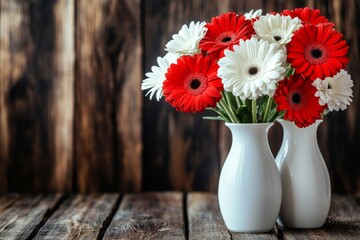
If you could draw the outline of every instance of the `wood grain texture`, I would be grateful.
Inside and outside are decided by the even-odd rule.
[[[23,20],[27,18],[22,12],[28,13],[26,6],[22,6],[21,1],[1,1],[0,28],[0,113],[0,192],[4,192],[11,188],[9,185],[16,185],[11,180],[11,176],[7,173],[12,164],[21,162],[17,159],[14,159],[12,150],[15,148],[20,152],[19,145],[15,146],[13,136],[17,133],[13,131],[14,127],[10,120],[14,114],[14,108],[18,108],[18,112],[24,112],[26,109],[26,103],[20,99],[16,104],[11,104],[9,97],[13,89],[20,81],[24,73],[28,59],[27,58],[29,47],[29,40],[26,36],[29,34],[28,27],[30,22]],[[30,174],[22,171],[16,174],[18,178],[29,181],[32,180]],[[18,137],[17,142],[21,143],[24,137]],[[26,92],[24,88],[23,96]]]
[[[173,192],[164,192],[158,193],[151,192],[147,193],[126,195],[122,200],[118,194],[100,194],[63,196],[59,194],[46,196],[40,195],[8,194],[0,197],[0,239],[285,239],[331,239],[360,239],[360,211],[359,198],[342,195],[333,195],[328,219],[323,227],[318,229],[307,229],[299,230],[280,228],[268,233],[246,234],[229,232],[226,228],[220,214],[216,194],[210,193],[190,192],[185,199],[183,193]]]
[[[334,191],[342,193],[360,193],[360,165],[358,158],[360,151],[358,144],[360,140],[360,129],[359,125],[360,117],[359,113],[360,93],[360,74],[359,70],[360,60],[360,54],[359,43],[360,31],[359,12],[354,9],[360,10],[360,2],[355,0],[345,1],[337,1],[328,4],[329,12],[329,18],[336,23],[336,29],[342,32],[350,47],[349,54],[350,62],[347,67],[348,72],[350,73],[354,82],[353,93],[353,102],[345,112],[338,112],[331,115],[331,121],[328,127],[329,132],[326,143],[328,147],[330,167],[333,177]]]
[[[0,239],[26,239],[31,236],[33,232],[43,219],[48,212],[53,210],[53,209],[59,201],[61,197],[60,193],[55,195],[42,196],[40,195],[34,196],[26,195],[18,196],[15,202],[8,206],[4,208],[5,203],[0,200]]]
[[[0,189],[7,189],[11,191],[65,191],[70,189],[71,185],[72,142],[73,106],[73,52],[74,42],[72,38],[73,32],[73,4],[72,0],[62,1],[9,1],[3,0],[1,4],[1,45],[1,54],[0,63],[1,67],[0,114],[0,133],[0,172],[1,178]]]
[[[0,194],[6,191],[8,187],[8,179],[7,170],[9,159],[9,128],[7,102],[7,96],[12,77],[10,76],[14,75],[18,79],[25,64],[18,60],[12,61],[10,46],[10,43],[13,41],[15,45],[20,45],[19,41],[15,41],[11,38],[11,34],[20,30],[19,18],[21,20],[21,13],[16,6],[12,7],[9,1],[2,1],[0,7],[0,71],[0,144]],[[15,20],[11,22],[6,21],[10,18],[11,15]],[[16,8],[16,10],[11,11],[10,8]],[[12,62],[14,67],[15,68],[10,67]],[[22,55],[19,59],[23,59]]]
[[[275,230],[272,230],[272,231],[264,233],[237,233],[231,232],[233,240],[250,240],[254,239],[261,240],[275,240],[279,239],[275,233]]]
[[[77,185],[80,192],[113,190],[117,189],[129,191],[139,191],[141,184],[141,92],[140,88],[141,72],[140,11],[139,1],[89,1],[77,0],[76,49],[76,59],[77,63],[76,78],[76,149],[75,154],[77,161]]]
[[[215,194],[207,193],[190,193],[187,197],[187,212],[189,227],[189,239],[225,239],[232,239],[231,235],[225,225],[221,215],[218,203],[218,199]]]
[[[36,1],[0,0],[0,192],[91,192],[112,191],[133,192],[153,190],[207,191],[216,192],[220,170],[231,144],[230,133],[223,123],[201,119],[208,113],[191,115],[177,112],[164,101],[150,101],[140,89],[141,80],[156,62],[156,57],[165,55],[164,46],[181,27],[191,21],[210,21],[211,17],[230,11],[241,13],[254,9],[262,8],[264,13],[307,6],[320,9],[322,14],[336,23],[336,30],[340,31],[350,46],[348,70],[355,84],[353,102],[346,111],[330,113],[318,129],[319,144],[330,173],[333,192],[353,194],[360,192],[360,163],[357,158],[360,154],[360,128],[359,121],[360,83],[359,14],[360,2],[356,0],[308,0],[294,1],[256,0],[248,1],[226,0],[221,1],[197,0],[192,1],[178,0],[165,1],[161,0],[101,0],[97,1],[77,0],[40,0]],[[281,127],[276,123],[269,135],[271,149],[275,155],[280,146],[282,135]]]
[[[143,162],[144,174],[144,190],[152,189],[161,190],[167,189],[180,190],[189,190],[194,188],[215,191],[217,187],[217,181],[219,169],[219,151],[217,147],[218,142],[217,123],[204,120],[202,114],[193,115],[177,112],[166,103],[153,101],[146,98],[144,108],[144,158]],[[210,20],[210,17],[218,12],[217,4],[209,4],[205,1],[171,1],[165,2],[159,1],[144,1],[144,12],[145,16],[144,29],[145,43],[144,41],[145,72],[149,72],[151,67],[156,64],[156,57],[165,55],[164,47],[174,33],[178,32],[182,25],[193,20]]]
[[[183,203],[183,195],[180,193],[165,193],[146,193],[125,195],[119,208],[106,231],[103,239],[182,239],[186,239],[185,232],[185,227]]]
[[[143,163],[144,173],[144,190],[152,189],[165,190],[163,189],[183,190],[187,191],[193,189],[216,192],[222,154],[218,145],[222,145],[223,139],[220,130],[224,128],[221,123],[202,119],[204,115],[213,114],[209,112],[202,114],[186,114],[177,112],[166,103],[153,101],[145,98],[144,111],[144,158]],[[173,34],[177,33],[183,24],[188,24],[192,21],[210,21],[211,17],[227,11],[230,6],[230,1],[219,2],[202,0],[189,2],[185,1],[171,1],[165,2],[158,0],[156,1],[144,1],[144,12],[146,21],[144,23],[144,34],[146,38],[144,49],[145,72],[150,71],[151,67],[156,64],[156,58],[165,54],[164,47]]]
[[[73,163],[73,147],[74,103],[75,99],[74,90],[75,42],[75,23],[74,0],[62,0],[56,2],[53,7],[54,15],[54,26],[55,30],[53,61],[53,66],[50,74],[52,78],[53,84],[49,99],[50,116],[53,120],[52,135],[48,137],[53,140],[53,145],[50,151],[51,156],[54,158],[53,173],[48,191],[67,192],[72,191]]]
[[[109,6],[109,10],[111,18],[107,21],[111,23],[108,31],[107,44],[107,51],[110,55],[115,79],[115,111],[116,117],[115,121],[116,129],[116,136],[115,147],[116,151],[115,158],[117,175],[118,184],[121,191],[132,192],[137,192],[141,190],[142,176],[142,116],[143,94],[140,88],[141,82],[143,75],[142,68],[142,64],[141,19],[141,0],[126,0],[120,1],[116,0],[112,0]],[[113,57],[114,53],[119,54],[117,58]]]
[[[7,194],[5,195],[0,197],[0,212],[4,209],[5,209],[12,205],[20,196],[17,194]]]
[[[119,197],[117,194],[93,194],[89,195],[80,195],[72,196],[64,201],[53,215],[48,219],[43,227],[38,232],[34,239],[97,239],[103,225],[112,211]]]
[[[75,156],[77,168],[77,187],[79,192],[104,191],[110,190],[115,181],[114,172],[114,154],[115,150],[114,142],[115,136],[114,121],[113,117],[114,113],[114,78],[110,63],[105,50],[104,34],[106,22],[105,24],[107,1],[96,1],[76,0],[76,75],[75,92],[76,92],[75,109]]]

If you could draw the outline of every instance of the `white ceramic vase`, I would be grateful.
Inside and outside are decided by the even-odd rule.
[[[331,198],[331,188],[329,174],[322,155],[318,147],[317,134],[317,129],[322,120],[318,120],[313,124],[305,128],[298,128],[293,122],[282,120],[279,121],[283,128],[283,141],[280,150],[276,157],[276,162],[280,171],[282,186],[282,203],[278,223],[283,226],[294,228],[318,228],[323,226],[328,214]]]
[[[228,229],[235,232],[264,232],[272,230],[276,222],[280,210],[282,189],[279,172],[275,163],[274,158],[270,150],[267,137],[269,129],[274,123],[248,124],[243,124],[225,123],[232,133],[232,144],[230,150],[222,168],[219,181],[218,194],[220,210],[225,223]]]

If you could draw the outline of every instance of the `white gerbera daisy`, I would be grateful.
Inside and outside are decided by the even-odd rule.
[[[353,82],[350,75],[344,70],[342,70],[333,77],[327,77],[323,80],[318,78],[311,84],[316,87],[317,91],[315,94],[315,96],[319,97],[319,104],[323,106],[323,105],[327,104],[329,111],[340,111],[338,109],[345,110],[352,101],[351,97],[353,97],[352,92]]]
[[[185,55],[192,55],[200,52],[199,45],[200,40],[204,37],[207,31],[207,28],[205,28],[206,22],[197,22],[196,24],[192,21],[189,26],[185,25],[183,25],[178,34],[174,34],[171,39],[166,45],[166,46],[165,50],[169,52],[174,53]]]
[[[252,9],[251,11],[244,14],[245,18],[245,19],[250,20],[261,16],[262,14],[262,9],[254,10]]]
[[[222,82],[226,91],[231,92],[236,96],[240,96],[241,100],[250,99],[256,99],[263,95],[273,96],[277,85],[277,81],[282,80],[282,74],[286,71],[282,65],[283,51],[276,43],[269,43],[262,39],[259,40],[253,37],[249,40],[240,40],[240,44],[234,46],[234,51],[226,50],[224,51],[225,57],[221,58],[218,63],[219,65],[218,76],[222,78]]]
[[[145,90],[150,89],[146,94],[146,96],[150,94],[150,98],[151,100],[155,93],[157,101],[159,101],[163,95],[162,87],[165,79],[165,75],[167,71],[171,64],[176,62],[179,55],[171,53],[167,53],[164,57],[158,57],[157,60],[158,66],[152,66],[151,70],[153,71],[145,74],[148,77],[142,81],[141,90]]]
[[[254,29],[256,33],[260,38],[264,39],[269,42],[273,43],[277,42],[280,45],[284,45],[290,42],[294,32],[302,26],[300,19],[296,17],[292,18],[289,16],[282,16],[277,13],[276,15],[268,14],[265,16],[261,16],[254,24]]]

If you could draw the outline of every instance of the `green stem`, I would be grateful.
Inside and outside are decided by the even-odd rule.
[[[257,115],[256,104],[256,100],[252,100],[252,122],[255,123],[257,122]]]
[[[242,101],[241,103],[240,97],[235,97],[237,104],[237,108],[240,108],[242,105]]]
[[[273,98],[269,97],[268,98],[265,111],[263,118],[263,122],[268,122],[267,117],[268,119],[268,114],[270,106],[270,104],[272,99]]]
[[[224,104],[225,99],[223,102],[223,98],[222,98],[219,103],[218,102],[220,108],[225,112],[226,112],[229,117],[231,121],[231,122],[236,123],[238,123],[239,122],[236,117],[235,115],[234,117],[231,111],[227,106],[226,101]]]
[[[236,112],[237,111],[233,109],[234,105],[233,107],[233,102],[230,95],[228,94],[231,94],[225,91],[224,94],[225,97],[223,98],[225,99],[224,103],[226,103],[225,105],[227,108],[229,112],[230,113],[234,123],[238,123],[240,122],[237,116]]]
[[[234,101],[230,98],[233,97],[229,95],[231,94],[227,92],[225,92],[226,99],[228,104],[226,105],[230,108],[229,109],[233,116],[237,121],[238,122],[239,122],[238,119],[236,112],[236,109],[233,108],[237,106],[233,106],[234,104],[233,105]]]

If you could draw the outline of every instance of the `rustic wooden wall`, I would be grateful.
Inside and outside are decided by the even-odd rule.
[[[141,80],[156,62],[156,57],[164,54],[164,45],[182,25],[193,20],[209,21],[211,17],[227,11],[244,12],[261,7],[266,12],[304,6],[319,8],[343,33],[351,48],[348,69],[355,83],[353,103],[347,111],[328,115],[319,130],[319,143],[330,171],[334,192],[360,194],[360,123],[360,92],[359,52],[360,4],[357,0],[310,0],[304,1],[270,0],[210,0],[51,0],[0,0],[0,192],[51,192],[56,191],[79,192],[117,191],[182,190],[216,191],[220,168],[229,148],[230,136],[223,123],[203,120],[203,114],[193,115],[176,112],[164,102],[150,101],[140,89]],[[280,146],[282,131],[277,123],[270,132],[271,147],[275,153]]]

